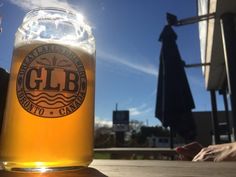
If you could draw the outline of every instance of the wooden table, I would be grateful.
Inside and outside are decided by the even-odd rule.
[[[90,167],[78,170],[73,171],[48,173],[22,173],[0,171],[0,177],[236,177],[236,162],[223,162],[219,163],[207,162],[196,163],[192,162],[176,161],[169,161],[147,160],[94,160]]]
[[[178,155],[174,149],[166,148],[95,148],[94,151],[96,153],[106,153],[110,154],[112,160],[113,159],[135,159],[139,157],[137,156],[141,156],[145,159],[149,159],[151,158],[159,160],[162,159],[171,159]]]

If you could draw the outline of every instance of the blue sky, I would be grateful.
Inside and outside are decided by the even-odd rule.
[[[3,31],[0,35],[0,66],[10,71],[10,65],[14,41],[14,34],[21,23],[26,12],[33,8],[49,6],[57,6],[67,8],[72,8],[81,12],[92,27],[96,40],[96,48],[97,52],[96,63],[96,121],[111,124],[112,116],[112,112],[115,108],[115,104],[118,103],[118,109],[123,110],[130,109],[130,119],[138,120],[151,125],[161,124],[154,116],[159,60],[159,56],[161,44],[158,40],[159,35],[166,23],[165,13],[169,12],[177,15],[179,19],[194,16],[197,14],[196,0],[124,0],[32,0],[0,0],[0,14],[2,17],[2,23]],[[174,28],[178,36],[177,42],[183,59],[186,63],[200,63],[200,55],[198,29],[197,24]],[[209,94],[205,89],[203,76],[200,68],[191,68],[186,70],[196,105],[195,111],[211,110],[211,107]],[[218,100],[220,110],[222,106],[221,97]]]

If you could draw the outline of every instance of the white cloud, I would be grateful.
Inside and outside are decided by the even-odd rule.
[[[146,113],[149,113],[152,109],[145,104],[141,104],[143,105],[137,107],[133,107],[129,108],[130,114],[132,116],[137,116],[142,115]]]
[[[157,69],[156,67],[150,64],[137,63],[133,63],[127,58],[129,57],[122,57],[111,54],[110,53],[99,50],[99,52],[97,54],[97,58],[104,60],[108,62],[111,62],[120,64],[125,65],[125,66],[137,71],[153,76],[157,77],[158,74]]]
[[[111,120],[107,120],[107,119],[96,116],[95,117],[95,126],[98,127],[104,127],[102,126],[112,127],[112,121]]]
[[[74,10],[76,9],[75,6],[68,3],[67,0],[9,0],[11,3],[27,11],[35,8],[44,7],[55,7],[67,9]]]

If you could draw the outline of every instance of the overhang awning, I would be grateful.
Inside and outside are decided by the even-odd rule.
[[[201,57],[203,63],[211,63],[211,66],[204,66],[203,71],[205,79],[205,84],[207,89],[209,90],[213,89],[217,90],[222,88],[226,80],[226,73],[224,63],[224,57],[222,37],[221,32],[220,21],[220,17],[223,13],[227,12],[231,12],[236,13],[236,0],[229,0],[225,1],[221,0],[198,0],[198,15],[201,15],[215,13],[216,19],[209,19],[204,22],[199,22],[200,41],[201,47]]]

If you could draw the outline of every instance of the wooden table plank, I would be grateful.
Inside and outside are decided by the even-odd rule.
[[[236,162],[223,162],[219,163],[209,162],[199,162],[173,161],[169,161],[147,160],[131,160],[133,161],[127,160],[95,160],[91,166],[99,170],[104,174],[110,177],[150,177],[211,177],[235,177],[236,175],[235,168],[236,170]]]
[[[170,159],[178,155],[174,149],[166,148],[95,148],[94,151],[96,153],[106,153],[110,154],[112,159],[123,159],[121,158],[130,159],[134,159],[138,156],[140,155],[148,159],[148,158],[152,156],[155,159],[162,159],[163,157],[167,157]]]
[[[236,169],[236,162],[220,162],[222,163],[205,162],[199,163],[179,161],[169,161],[147,160],[94,160],[89,168],[84,168],[79,170],[59,172],[43,173],[38,173],[6,172],[0,169],[0,177],[236,177],[235,167]]]
[[[95,148],[94,151],[97,152],[109,152],[113,153],[117,152],[124,153],[122,152],[133,153],[146,153],[155,154],[164,153],[168,153],[172,155],[172,154],[176,154],[176,151],[174,149],[166,148]]]

